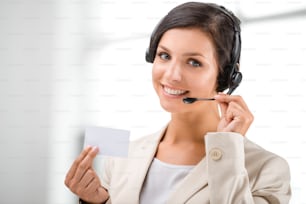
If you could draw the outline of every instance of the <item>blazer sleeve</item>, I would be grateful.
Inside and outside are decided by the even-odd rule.
[[[290,197],[290,187],[289,168],[286,161],[275,155],[256,159],[258,160],[250,161],[256,170],[252,172],[252,181],[250,181],[249,174],[246,167],[244,142],[245,138],[241,135],[237,133],[221,132],[216,132],[212,133],[208,133],[205,137],[205,144],[207,155],[208,186],[210,193],[210,204],[226,204],[230,203],[241,204],[288,204]]]

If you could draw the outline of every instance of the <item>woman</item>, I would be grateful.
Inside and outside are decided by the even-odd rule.
[[[291,195],[289,168],[287,162],[280,157],[263,149],[246,138],[246,133],[253,120],[252,114],[241,96],[234,96],[230,95],[239,84],[242,77],[238,66],[240,55],[240,22],[231,12],[220,6],[212,4],[190,2],[178,6],[169,12],[160,22],[151,37],[150,46],[146,54],[146,60],[153,63],[152,79],[155,90],[159,97],[161,106],[167,111],[171,113],[171,119],[167,125],[158,132],[135,141],[130,144],[129,155],[127,159],[110,158],[105,162],[101,179],[97,175],[91,165],[99,149],[92,147],[86,148],[75,161],[68,173],[65,182],[69,189],[80,197],[80,203],[105,203],[122,204],[136,203],[147,204],[154,203],[159,204],[166,203],[177,204],[181,203],[208,204],[284,204],[288,203]],[[200,97],[203,101],[197,103],[193,97]],[[228,94],[220,93],[228,88]]]

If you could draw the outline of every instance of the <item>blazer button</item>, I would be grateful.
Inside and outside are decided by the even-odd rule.
[[[212,148],[214,149],[211,149],[209,154],[212,159],[212,160],[216,161],[221,159],[222,157],[222,151],[221,150],[217,148]]]

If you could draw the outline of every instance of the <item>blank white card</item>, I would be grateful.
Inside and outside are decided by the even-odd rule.
[[[128,153],[129,141],[130,135],[130,131],[126,130],[109,128],[103,127],[87,127],[85,130],[84,148],[85,147],[89,145],[91,146],[95,146],[99,147],[99,155],[110,156],[123,157],[127,157]]]

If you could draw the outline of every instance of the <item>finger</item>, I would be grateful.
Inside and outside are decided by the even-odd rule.
[[[92,192],[92,193],[98,190],[98,189],[101,185],[99,179],[97,178],[95,178],[91,180],[88,184],[86,188],[87,193],[88,192]]]
[[[73,178],[78,167],[81,162],[86,156],[90,151],[93,148],[89,146],[85,148],[73,163],[68,172],[66,176],[65,183],[68,186],[72,178]]]
[[[92,148],[79,164],[77,168],[73,179],[76,181],[76,182],[81,180],[81,179],[84,175],[87,170],[92,167],[93,161],[96,156],[97,155],[99,151],[98,147],[93,147],[95,148]]]
[[[94,174],[92,169],[90,169],[86,171],[84,175],[81,179],[79,183],[79,187],[80,186],[84,188],[86,188],[89,184],[91,181],[95,179],[95,174]]]
[[[241,106],[242,105],[234,101],[230,102],[228,105],[229,107],[227,108],[236,111],[234,112],[239,112],[243,113],[247,111],[247,109],[245,109],[245,108]]]
[[[97,190],[101,185],[100,179],[99,177],[94,170],[89,170],[90,175],[94,178],[90,181],[86,187],[86,191],[87,190],[91,192]]]
[[[248,108],[245,102],[241,96],[235,95],[229,95],[222,93],[220,93],[214,97],[216,101],[217,101],[221,103],[226,103],[235,102],[239,104],[242,108],[248,110]]]
[[[219,102],[219,104],[221,111],[221,118],[223,118],[227,121],[225,122],[230,122],[236,118],[237,120],[241,116],[243,115],[245,111],[239,104],[234,101],[230,101],[229,103],[221,102]],[[235,117],[239,117],[237,118]]]
[[[245,111],[246,112],[250,112],[250,111],[247,105],[241,96],[232,96],[224,94],[220,94],[216,96],[215,97],[216,101],[220,102],[219,103],[223,102],[224,103],[235,103],[239,105],[240,109]]]
[[[242,114],[238,114],[240,113],[240,110],[234,107],[236,105],[231,104],[227,110],[225,117],[227,121],[231,121],[235,119],[236,117],[240,117],[238,116]]]
[[[109,194],[108,193],[97,181],[93,181],[88,189],[86,189],[86,195],[84,195],[84,198],[88,198],[85,200],[91,201],[93,203],[105,203],[105,201],[109,198]]]

